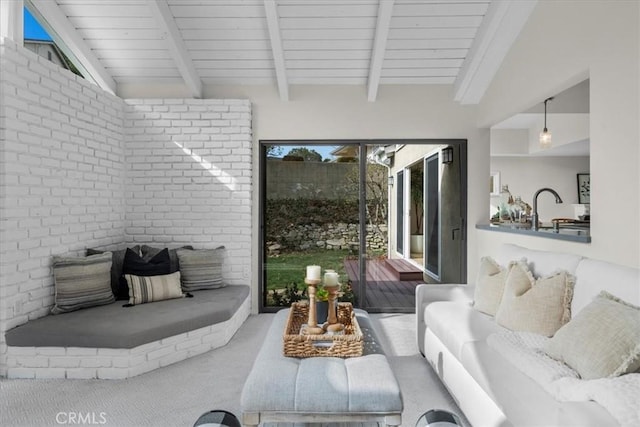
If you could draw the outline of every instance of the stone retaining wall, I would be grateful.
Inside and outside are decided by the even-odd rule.
[[[357,252],[359,248],[359,224],[338,223],[321,225],[312,224],[293,227],[285,234],[276,236],[276,240],[267,243],[269,255],[275,255],[284,250],[334,249],[348,249]],[[367,249],[383,252],[387,252],[387,224],[367,225],[366,230]]]

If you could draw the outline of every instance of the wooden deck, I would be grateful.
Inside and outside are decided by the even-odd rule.
[[[360,283],[359,264],[357,260],[345,260],[345,268],[360,306],[372,312],[412,312],[415,308],[415,287],[419,284],[425,283],[422,279],[422,272],[404,260],[367,260],[366,279],[366,304],[362,304],[359,287]]]

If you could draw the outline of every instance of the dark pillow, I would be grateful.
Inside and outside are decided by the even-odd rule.
[[[129,274],[139,276],[153,276],[170,274],[170,263],[169,250],[165,248],[153,256],[146,259],[134,252],[128,249],[125,255],[123,270],[124,274]]]
[[[117,299],[128,299],[128,289],[125,285],[126,291],[122,298],[117,298],[119,297],[118,293],[120,289],[120,283],[123,273],[123,267],[125,254],[127,249],[126,248],[121,250],[116,250],[110,251],[112,254],[112,260],[110,282],[111,288],[113,293]],[[108,251],[92,248],[86,249],[86,255],[89,256],[104,253]],[[140,246],[136,245],[131,248],[135,253],[140,253]]]
[[[186,249],[193,250],[193,246],[187,245],[180,248],[170,249],[169,248],[170,267],[170,274],[180,270],[179,264],[179,260],[177,254],[177,249]],[[157,248],[144,245],[141,248],[141,252],[143,260],[148,260],[152,258],[164,249],[160,248]]]
[[[155,256],[145,260],[134,251],[127,249],[124,260],[123,266],[123,275],[121,275],[119,282],[118,294],[116,295],[117,299],[122,300],[129,299],[129,287],[124,274],[139,276],[150,276],[165,275],[170,273],[170,261],[168,249],[160,250]]]

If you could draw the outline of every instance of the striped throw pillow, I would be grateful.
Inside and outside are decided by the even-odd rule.
[[[176,272],[171,274],[152,276],[139,276],[128,274],[124,275],[129,288],[129,304],[134,305],[176,298],[180,298],[184,296],[181,289],[180,282],[180,272]]]
[[[197,290],[221,288],[227,284],[223,283],[222,274],[222,268],[224,252],[224,245],[214,249],[209,249],[193,250],[179,249],[177,252],[180,268],[182,284],[182,289],[186,292]]]
[[[111,286],[111,277],[112,255],[110,252],[84,257],[75,257],[53,256],[53,267],[55,286],[55,303],[51,311],[52,314],[60,314],[94,306],[109,304],[115,301]]]

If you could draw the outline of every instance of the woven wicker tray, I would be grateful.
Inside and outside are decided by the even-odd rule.
[[[283,352],[285,356],[302,358],[313,357],[341,357],[345,358],[362,356],[364,344],[363,334],[359,326],[351,303],[338,303],[337,316],[339,322],[345,326],[344,334],[340,335],[301,335],[300,330],[303,324],[307,324],[309,307],[307,303],[293,303],[290,310],[283,337]]]

